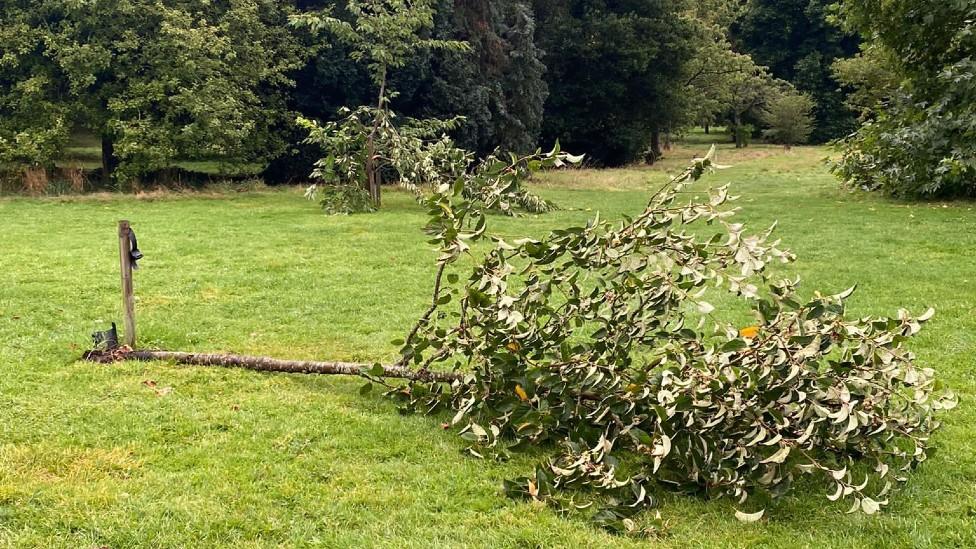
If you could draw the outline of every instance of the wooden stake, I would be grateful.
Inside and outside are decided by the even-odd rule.
[[[119,241],[122,299],[124,318],[124,335],[123,344],[131,349],[135,349],[136,337],[135,310],[134,292],[132,270],[130,225],[128,220],[121,220],[118,225],[119,229]]]

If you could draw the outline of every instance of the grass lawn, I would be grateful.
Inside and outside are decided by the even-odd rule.
[[[902,306],[919,313],[934,305],[939,313],[913,344],[923,365],[932,367],[963,400],[934,439],[935,452],[880,516],[846,515],[847,504],[829,504],[821,487],[802,486],[769,510],[761,523],[741,524],[733,516],[734,503],[666,495],[661,511],[671,527],[661,540],[634,540],[608,535],[581,519],[561,517],[546,508],[504,498],[501,480],[529,471],[536,459],[528,455],[500,465],[463,456],[459,437],[438,427],[442,418],[400,417],[391,402],[378,395],[359,396],[359,380],[135,363],[104,366],[77,361],[97,321],[119,319],[116,220],[131,219],[146,257],[136,275],[141,346],[183,350],[229,351],[285,357],[385,361],[395,356],[391,340],[402,336],[427,302],[434,257],[419,229],[426,217],[407,194],[389,192],[380,214],[326,218],[295,189],[250,193],[0,199],[0,547],[277,546],[494,547],[650,547],[951,547],[976,546],[976,389],[976,204],[902,203],[842,191],[820,162],[826,150],[802,147],[788,154],[779,148],[756,146],[739,153],[723,147],[719,162],[736,166],[709,177],[703,185],[732,183],[746,222],[757,231],[779,219],[779,234],[800,259],[783,273],[802,275],[805,290],[839,291],[859,282],[851,307],[857,314],[893,314]],[[581,222],[599,210],[604,217],[639,211],[650,189],[706,146],[701,135],[654,169],[554,172],[535,188],[567,209],[546,216],[491,220],[502,234],[539,234],[549,228]]]

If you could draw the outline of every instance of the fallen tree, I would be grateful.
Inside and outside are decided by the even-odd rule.
[[[584,225],[555,230],[543,238],[509,241],[486,231],[485,207],[464,197],[463,189],[443,186],[426,201],[431,216],[426,230],[440,249],[440,270],[471,251],[474,241],[490,243],[466,281],[456,276],[436,281],[431,307],[402,344],[400,364],[464,372],[464,378],[450,385],[415,382],[388,392],[408,409],[428,412],[447,408],[473,456],[501,458],[526,448],[552,448],[532,474],[505,482],[508,495],[549,503],[564,511],[595,507],[592,519],[608,530],[631,533],[652,533],[660,524],[638,524],[638,512],[657,505],[661,488],[734,499],[744,507],[753,495],[769,501],[788,493],[798,476],[812,475],[827,487],[829,500],[850,499],[851,509],[873,514],[886,504],[891,487],[925,459],[930,434],[940,426],[935,414],[956,405],[953,395],[936,388],[933,369],[920,367],[905,345],[934,311],[916,317],[903,310],[894,318],[846,318],[845,302],[855,290],[800,298],[797,279],[771,280],[768,266],[795,260],[771,238],[774,228],[749,236],[726,204],[732,199],[726,187],[695,194],[689,186],[712,168],[714,149],[653,194],[643,212],[614,224],[595,218]],[[754,509],[736,512],[742,521],[760,520],[764,510]],[[748,313],[753,319],[744,327],[728,321]],[[708,302],[721,299],[722,312]]]
[[[310,361],[277,359],[266,357],[229,354],[134,350],[120,348],[111,350],[87,352],[84,358],[93,362],[108,363],[124,361],[159,361],[198,366],[213,366],[248,369],[256,371],[301,374],[336,375],[360,376],[365,374],[377,377],[448,383],[459,381],[462,377],[460,373],[410,369],[404,366],[326,361]]]
[[[936,415],[955,406],[954,395],[937,387],[932,369],[918,366],[906,344],[933,315],[933,310],[916,317],[903,310],[894,318],[846,318],[845,303],[855,290],[799,298],[796,279],[770,280],[769,265],[795,259],[770,238],[774,229],[748,236],[725,204],[732,199],[725,186],[696,196],[688,187],[712,167],[712,152],[654,193],[642,213],[612,225],[595,218],[583,226],[555,230],[542,239],[526,238],[510,242],[487,231],[487,213],[531,171],[563,163],[559,150],[468,174],[423,195],[430,217],[426,230],[439,252],[431,303],[400,344],[400,361],[389,366],[124,350],[89,358],[162,360],[273,371],[360,375],[387,388],[404,410],[432,413],[447,409],[472,455],[500,459],[527,448],[546,448],[549,455],[529,475],[505,481],[505,493],[572,511],[594,508],[590,518],[612,532],[651,534],[661,526],[657,518],[641,525],[639,512],[656,506],[663,488],[712,497],[730,497],[754,508],[736,511],[740,521],[756,521],[764,515],[749,499],[774,500],[789,492],[798,476],[812,475],[826,487],[829,500],[851,499],[851,511],[878,512],[895,484],[926,459],[930,436],[940,425]],[[446,269],[464,255],[477,256],[477,265],[465,280]],[[753,323],[742,328],[726,320],[749,312]],[[706,299],[722,299],[725,318]],[[464,188],[489,189],[474,198]]]

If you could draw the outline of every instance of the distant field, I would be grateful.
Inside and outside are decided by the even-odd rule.
[[[119,319],[116,220],[131,219],[146,257],[136,275],[141,346],[171,349],[226,351],[287,357],[387,362],[397,351],[390,341],[402,336],[428,300],[433,255],[420,228],[427,217],[407,193],[388,192],[381,213],[327,218],[295,188],[249,193],[0,199],[0,523],[0,547],[482,547],[976,547],[976,374],[976,203],[904,203],[842,191],[821,163],[827,149],[756,146],[737,152],[720,136],[695,135],[655,168],[565,171],[545,175],[533,188],[565,208],[549,215],[489,220],[500,233],[539,235],[551,228],[584,222],[598,210],[605,219],[640,210],[650,190],[715,140],[721,141],[718,162],[734,166],[708,177],[702,187],[732,182],[744,222],[757,232],[779,219],[779,235],[800,260],[781,273],[803,276],[803,291],[839,291],[859,282],[852,306],[855,314],[894,314],[900,306],[918,313],[933,305],[938,315],[913,344],[922,365],[932,367],[963,401],[932,441],[938,449],[880,516],[846,515],[847,504],[829,504],[822,489],[804,485],[768,511],[762,523],[741,524],[733,516],[734,502],[665,494],[661,513],[670,525],[666,536],[655,540],[631,540],[606,534],[580,518],[559,516],[547,508],[506,499],[500,489],[502,480],[529,471],[536,459],[528,455],[500,464],[465,457],[457,434],[439,429],[443,418],[401,417],[383,396],[359,396],[360,381],[138,363],[101,366],[77,361],[97,321]]]

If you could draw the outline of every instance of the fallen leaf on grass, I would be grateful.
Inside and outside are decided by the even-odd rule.
[[[173,388],[168,386],[164,387],[158,387],[157,381],[151,380],[146,380],[141,383],[148,388],[152,389],[156,394],[156,395],[161,397],[165,396],[169,394],[173,391]]]

